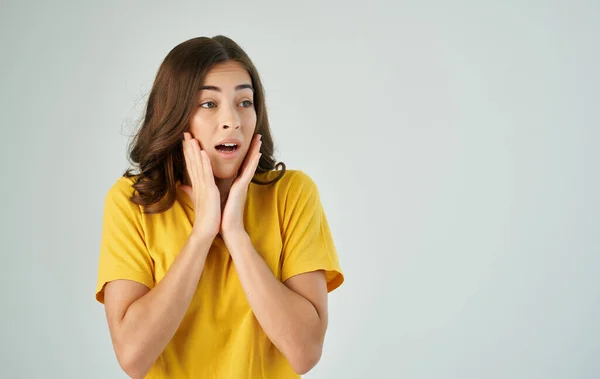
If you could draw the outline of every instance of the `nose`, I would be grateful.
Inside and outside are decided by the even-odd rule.
[[[221,107],[222,110],[220,128],[227,129],[240,129],[240,119],[237,110],[233,104],[233,106],[225,106]]]

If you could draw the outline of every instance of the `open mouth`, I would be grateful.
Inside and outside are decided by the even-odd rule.
[[[226,144],[222,144],[215,146],[215,149],[220,152],[229,153],[235,152],[239,147],[237,144],[233,143],[224,143]]]

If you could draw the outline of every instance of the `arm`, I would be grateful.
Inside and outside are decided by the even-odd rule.
[[[255,250],[247,233],[241,232],[229,237],[225,241],[231,255],[245,294],[254,314],[264,331],[272,342],[286,357],[295,371],[301,375],[311,370],[320,359],[328,321],[327,308],[327,289],[324,271],[315,271],[293,276],[283,284],[276,278],[262,258]]]
[[[221,234],[232,258],[239,278],[249,304],[257,320],[270,340],[288,360],[294,370],[299,374],[304,374],[313,368],[319,360],[327,327],[327,297],[328,291],[325,273],[321,270],[306,268],[300,274],[287,276],[285,283],[280,282],[254,248],[244,226],[244,211],[249,185],[258,165],[260,157],[261,135],[256,135],[241,167],[241,171],[232,184],[223,213],[221,224]],[[286,221],[287,241],[287,252],[296,252],[310,253],[322,247],[318,232],[323,230],[320,217],[312,217],[310,212],[305,212],[300,208],[305,206],[306,200],[298,207],[293,207],[290,199],[290,212],[294,222]],[[302,186],[298,186],[293,197],[297,198],[298,194],[308,196],[312,203],[307,209],[318,210],[318,199],[314,190],[301,191]],[[298,269],[302,266],[288,262],[286,266]],[[298,227],[300,215],[305,220],[303,227]],[[326,263],[318,267],[332,267]],[[306,221],[312,221],[309,229]],[[293,232],[303,228],[304,232]]]
[[[151,290],[142,284],[128,280],[118,280],[107,283],[105,287],[105,309],[112,341],[119,364],[128,375],[134,378],[143,378],[174,335],[188,308],[203,270],[207,255],[213,239],[192,233],[162,280]]]
[[[176,332],[195,294],[212,243],[219,230],[220,212],[219,190],[215,184],[208,154],[200,149],[199,142],[186,132],[182,146],[189,183],[179,187],[192,201],[195,216],[190,236],[163,278],[150,290],[152,283],[152,257],[148,254],[141,210],[139,206],[129,201],[132,193],[131,182],[120,180],[109,191],[105,203],[100,260],[100,284],[105,292],[96,299],[104,298],[105,309],[112,342],[119,364],[128,375],[136,378],[145,376]],[[120,271],[118,275],[114,276],[114,271]],[[124,279],[113,280],[120,277]]]

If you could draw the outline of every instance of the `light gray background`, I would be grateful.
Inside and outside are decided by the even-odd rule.
[[[600,234],[598,230],[600,91],[600,4],[596,1],[523,1],[301,2],[251,1],[222,2],[124,1],[15,1],[2,3],[0,100],[2,123],[2,254],[0,378],[124,378],[113,353],[103,308],[93,299],[105,192],[127,166],[125,151],[160,62],[173,46],[194,36],[227,34],[244,47],[262,74],[279,159],[310,174],[319,185],[347,282],[330,296],[330,324],[322,360],[306,378],[596,378],[600,376]]]

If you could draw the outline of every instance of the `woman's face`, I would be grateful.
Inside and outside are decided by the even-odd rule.
[[[253,137],[256,125],[256,112],[254,106],[254,95],[250,76],[243,66],[237,62],[230,61],[214,66],[206,76],[205,81],[198,94],[197,99],[190,123],[190,132],[194,138],[198,140],[202,149],[209,155],[214,176],[221,179],[227,179],[235,177],[246,155]]]

